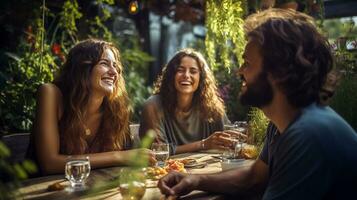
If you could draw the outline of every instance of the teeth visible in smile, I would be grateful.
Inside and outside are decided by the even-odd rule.
[[[246,86],[246,82],[244,81],[242,81],[242,85],[243,87]]]
[[[190,85],[192,84],[188,81],[183,81],[179,83],[182,85]]]
[[[112,84],[114,83],[114,80],[110,78],[104,78],[102,79],[105,83]]]

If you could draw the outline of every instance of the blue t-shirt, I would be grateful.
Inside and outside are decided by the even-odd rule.
[[[263,199],[357,199],[357,134],[350,125],[329,107],[320,106],[314,103],[303,109],[299,115],[286,129],[283,133],[279,133],[277,129],[272,123],[268,125],[267,136],[263,149],[259,158],[269,166],[269,181]]]

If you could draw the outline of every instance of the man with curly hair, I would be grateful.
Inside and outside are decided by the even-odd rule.
[[[349,199],[357,197],[357,135],[350,125],[329,107],[320,104],[319,94],[332,67],[332,55],[327,41],[317,30],[311,17],[293,10],[271,9],[252,15],[246,19],[245,28],[248,40],[243,57],[245,62],[238,72],[242,79],[242,87],[239,100],[244,104],[259,107],[271,121],[268,127],[265,144],[259,157],[251,167],[238,169],[210,175],[188,175],[177,173],[172,173],[162,178],[159,182],[160,191],[167,195],[182,195],[194,190],[202,190],[233,195],[262,194],[262,199]]]

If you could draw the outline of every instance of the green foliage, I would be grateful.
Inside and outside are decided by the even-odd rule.
[[[328,38],[334,51],[333,51],[335,58],[334,68],[339,71],[343,73],[340,83],[335,92],[335,94],[332,98],[330,102],[330,106],[338,113],[357,131],[357,118],[356,114],[357,109],[356,102],[357,97],[356,93],[357,85],[357,78],[356,74],[357,68],[357,51],[356,53],[357,43],[357,27],[352,17],[350,18],[328,19],[324,21],[322,29]],[[356,50],[352,50],[347,49],[347,45],[348,45]]]
[[[215,72],[215,76],[219,82],[220,85],[219,90],[220,95],[224,101],[227,109],[227,114],[228,118],[232,121],[238,121],[247,120],[248,107],[246,106],[242,106],[240,103],[239,99],[239,95],[241,88],[241,81],[236,74],[236,71],[239,69],[236,67],[230,70],[233,73],[229,73],[225,70]]]
[[[245,13],[245,6],[244,1],[240,0],[241,1],[226,0],[218,1],[214,0],[210,0],[206,2],[206,24],[207,32],[205,41],[208,61],[213,69],[216,70],[222,67],[229,69],[236,65],[235,61],[241,62],[241,56],[242,56],[245,44],[245,38],[243,28],[243,17]]]
[[[59,26],[60,26],[67,31],[70,36],[75,36],[76,32],[77,34],[76,20],[81,18],[82,17],[82,13],[80,13],[78,9],[79,9],[78,4],[76,1],[71,1],[67,0],[66,2],[65,0],[63,7],[62,6],[62,11],[60,14]]]
[[[57,70],[56,59],[51,53],[49,45],[45,44],[43,47],[43,53],[41,53],[41,35],[44,31],[42,21],[38,18],[31,27],[34,27],[34,33],[29,33],[28,41],[22,38],[17,55],[9,53],[7,55],[13,60],[10,60],[9,65],[6,71],[1,74],[5,77],[5,85],[1,86],[1,90],[0,113],[2,117],[1,125],[6,129],[1,131],[12,130],[18,131],[25,130],[29,130],[32,125],[32,117],[34,116],[35,104],[35,94],[38,86],[53,79],[53,73]]]
[[[331,102],[330,106],[346,120],[354,129],[355,130],[357,130],[357,114],[356,116],[357,108],[356,100],[357,98],[357,75],[353,73],[346,73],[343,77],[331,101]]]
[[[7,159],[10,155],[10,151],[2,141],[0,141],[0,199],[14,199],[20,195],[16,190],[20,185],[20,180],[26,179],[27,178],[29,173],[33,173],[37,171],[37,169],[35,165],[30,161],[26,160],[21,163],[17,163],[13,164],[8,162]]]
[[[122,55],[122,62],[123,62],[126,87],[131,100],[131,105],[133,109],[133,116],[132,120],[136,123],[139,123],[140,113],[143,104],[146,99],[152,92],[152,88],[146,85],[145,79],[142,77],[148,77],[148,63],[154,60],[154,58],[144,52],[140,50],[137,40],[133,36],[126,42],[131,41],[130,48],[123,48]]]
[[[251,108],[251,109],[248,115],[249,115],[250,120],[249,121],[249,137],[250,143],[256,145],[261,151],[261,149],[263,146],[266,134],[266,129],[269,122],[269,121],[261,110],[257,108]]]
[[[240,1],[226,0],[220,1],[210,0],[206,2],[206,25],[207,31],[204,45],[205,45],[204,51],[207,57],[207,59],[215,74],[215,76],[219,85],[219,91],[222,98],[224,99],[228,116],[232,121],[246,119],[247,108],[240,105],[239,103],[238,96],[240,89],[240,81],[234,73],[239,67],[242,60],[241,56],[242,56],[246,42],[244,34],[243,25],[244,24],[243,17],[245,15],[246,7],[246,1]],[[200,47],[204,46],[199,41],[195,46]]]

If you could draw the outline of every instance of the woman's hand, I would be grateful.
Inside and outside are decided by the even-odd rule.
[[[234,149],[234,145],[236,144],[237,139],[241,141],[245,141],[247,138],[247,136],[243,134],[238,131],[232,130],[229,130],[225,131],[218,131],[214,133],[202,142],[204,142],[204,144],[203,146],[207,149]]]
[[[235,140],[239,140],[241,142],[246,142],[248,138],[249,137],[245,134],[239,131],[235,130],[226,130],[223,132],[230,134],[231,139]]]
[[[204,145],[205,149],[228,149],[233,145],[233,141],[230,138],[230,134],[221,131],[217,131],[204,140]]]

